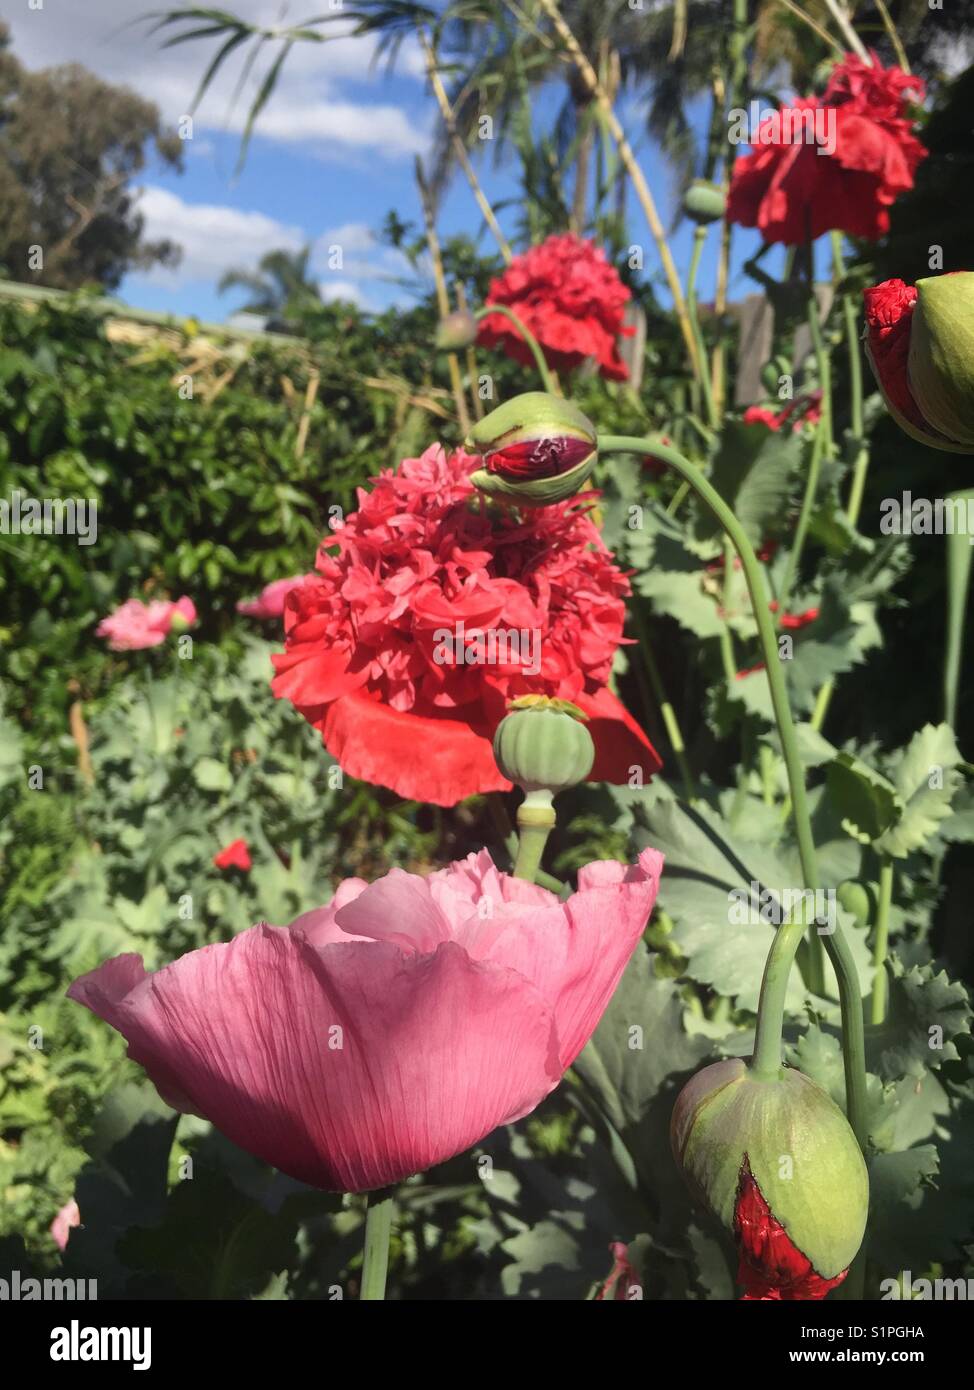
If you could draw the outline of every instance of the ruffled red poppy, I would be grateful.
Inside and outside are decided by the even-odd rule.
[[[585,508],[571,502],[517,513],[483,504],[469,478],[479,459],[433,446],[422,456],[381,475],[335,536],[322,543],[315,576],[287,596],[285,612],[286,651],[275,657],[274,694],[289,699],[322,735],[325,745],[349,775],[389,788],[406,798],[447,806],[473,794],[510,788],[494,762],[491,739],[511,697],[534,692],[569,700],[586,712],[597,751],[591,779],[626,782],[637,767],[646,781],[661,766],[652,744],[607,686],[615,653],[621,642],[629,582],[607,551]]]
[[[631,295],[601,248],[568,234],[551,237],[516,258],[504,273],[492,281],[485,304],[501,304],[511,309],[538,341],[551,368],[570,372],[589,359],[595,359],[604,378],[626,380],[629,372],[619,353],[618,339],[631,336],[635,329],[623,327],[624,312]],[[487,315],[481,322],[477,342],[486,347],[501,346],[508,356],[529,367],[534,360],[514,324],[502,315]]]
[[[913,187],[915,171],[927,152],[913,132],[913,122],[907,114],[909,100],[923,100],[924,82],[895,67],[885,70],[874,56],[872,65],[850,54],[834,69],[822,98],[801,98],[766,117],[753,140],[753,151],[735,161],[726,214],[730,221],[759,229],[765,242],[800,245],[833,229],[873,242],[889,231],[889,208],[898,196]]]

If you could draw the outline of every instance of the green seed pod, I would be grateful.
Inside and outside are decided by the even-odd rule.
[[[595,753],[593,740],[584,722],[587,716],[568,702],[532,694],[511,702],[510,712],[500,723],[495,733],[493,747],[496,762],[503,775],[527,793],[548,792],[553,795],[586,779],[593,766]]]
[[[724,217],[726,202],[724,192],[718,184],[702,179],[694,179],[683,196],[683,209],[688,218],[700,225],[704,225],[718,221]]]
[[[823,1089],[798,1070],[785,1068],[772,1078],[758,1077],[741,1058],[709,1065],[690,1080],[678,1097],[670,1125],[673,1153],[693,1192],[740,1244],[754,1231],[754,1222],[742,1233],[741,1206],[747,1184],[754,1183],[768,1211],[765,1224],[787,1251],[795,1280],[831,1281],[843,1274],[858,1250],[864,1234],[868,1207],[868,1177],[860,1149],[845,1116]]]
[[[464,443],[467,450],[483,455],[484,467],[471,474],[474,485],[487,494],[507,497],[521,505],[544,506],[570,498],[586,484],[597,462],[597,430],[590,420],[572,402],[539,391],[521,395],[497,408],[476,425]]]
[[[910,388],[924,419],[954,444],[974,450],[974,271],[923,278],[916,283],[917,301],[911,322],[908,367]]]

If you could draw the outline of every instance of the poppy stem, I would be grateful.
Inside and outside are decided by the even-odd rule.
[[[394,1209],[394,1199],[391,1189],[384,1189],[374,1194],[366,1194],[367,1205],[360,1301],[384,1301],[389,1257],[389,1247]]]
[[[478,322],[493,314],[498,314],[508,319],[517,329],[533,357],[544,386],[545,391],[553,395],[561,395],[562,393],[549,370],[544,354],[537,340],[515,313],[505,305],[489,304],[475,311],[473,317]]]
[[[550,793],[534,792],[528,794],[517,810],[518,846],[513,871],[514,877],[534,883],[539,872],[545,847],[549,836],[556,823],[556,814],[551,803]]]
[[[633,436],[599,436],[599,454],[617,452],[644,455],[649,452],[675,469],[715,516],[739,555],[750,595],[788,777],[795,831],[805,888],[815,890],[820,887],[816,853],[809,812],[804,774],[763,573],[747,534],[726,501],[701,472],[676,450],[656,442]],[[863,1007],[858,974],[848,941],[837,923],[823,940],[838,980],[843,1029],[843,1048],[848,1117],[861,1147],[866,1148],[866,1086]]]

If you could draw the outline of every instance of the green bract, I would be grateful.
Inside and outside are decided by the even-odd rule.
[[[925,419],[952,443],[974,450],[974,271],[925,278],[917,282],[917,301],[910,326],[909,377],[911,391]]]
[[[673,1152],[692,1190],[728,1231],[733,1231],[741,1176],[745,1160],[772,1214],[819,1275],[832,1279],[847,1268],[862,1243],[868,1208],[868,1178],[862,1155],[847,1119],[825,1091],[799,1071],[788,1067],[769,1080],[757,1076],[741,1058],[709,1065],[690,1080],[679,1095],[670,1124]]]

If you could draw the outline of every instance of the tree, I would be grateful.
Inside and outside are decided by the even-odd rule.
[[[243,306],[243,310],[283,320],[321,302],[321,296],[317,283],[307,274],[311,246],[307,246],[301,251],[274,250],[265,254],[260,260],[256,271],[234,268],[227,270],[221,278],[218,289],[222,293],[229,289],[245,288],[251,296]]]
[[[144,220],[138,212],[132,182],[145,166],[149,141],[166,166],[181,169],[181,141],[162,130],[158,109],[126,88],[106,83],[76,64],[33,72],[26,70],[9,49],[9,29],[0,22],[0,266],[12,279],[59,288],[75,288],[92,283],[113,290],[130,268],[177,262],[180,248],[168,241],[149,243],[142,239]]]

